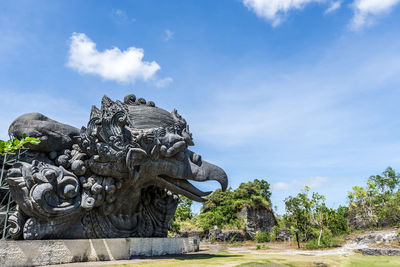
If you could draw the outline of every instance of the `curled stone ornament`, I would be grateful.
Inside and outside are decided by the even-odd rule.
[[[201,203],[210,192],[203,192],[192,185],[189,180],[200,181],[217,180],[224,191],[227,187],[228,182],[226,173],[220,168],[203,160],[200,156],[189,149],[194,143],[187,123],[176,110],[169,112],[157,107],[154,103],[130,94],[125,97],[123,102],[113,101],[105,95],[102,100],[100,109],[93,105],[87,126],[79,130],[71,126],[59,123],[37,113],[25,114],[12,123],[9,133],[17,137],[23,124],[25,133],[33,137],[46,138],[48,144],[59,142],[53,148],[48,145],[42,150],[38,149],[36,156],[23,157],[8,170],[6,179],[10,186],[11,195],[17,204],[19,209],[9,218],[11,237],[16,239],[99,238],[128,237],[166,237],[171,220],[175,212],[180,194]],[[68,143],[59,143],[60,137],[69,136]],[[55,128],[57,140],[53,140],[49,132],[55,133]]]

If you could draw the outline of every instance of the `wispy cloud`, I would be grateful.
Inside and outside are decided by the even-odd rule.
[[[340,1],[336,1],[332,2],[330,6],[325,10],[325,14],[329,14],[332,13],[337,10],[340,9],[342,2],[341,0]]]
[[[165,77],[167,78],[160,79],[156,81],[155,86],[159,88],[163,88],[169,86],[173,81],[174,80],[170,77]]]
[[[133,46],[123,51],[116,47],[102,51],[98,51],[95,43],[84,34],[82,33],[73,33],[70,44],[69,55],[67,66],[83,74],[92,74],[97,75],[107,80],[112,80],[123,83],[132,83],[138,80],[146,81],[154,77],[155,74],[160,68],[159,64],[154,61],[151,62],[143,61],[144,53],[143,49],[134,47]]]
[[[115,9],[117,10],[113,10],[112,14],[116,17],[123,18],[123,19],[127,19],[128,16],[127,16],[126,12],[120,9]]]
[[[400,3],[400,0],[355,0],[353,4],[354,16],[352,20],[352,28],[357,30],[366,25],[373,23],[373,20],[378,16],[390,12],[396,5]]]
[[[330,178],[317,176],[317,177],[308,178],[304,179],[293,180],[289,182],[281,182],[273,183],[271,187],[273,191],[284,191],[295,190],[299,190],[305,187],[305,186],[309,186],[312,189],[317,189],[321,187],[323,185],[329,182],[331,180],[329,179]]]
[[[242,0],[242,1],[246,7],[256,13],[256,15],[265,19],[271,22],[274,27],[280,24],[284,19],[287,14],[290,10],[298,9],[302,9],[307,5],[313,3],[320,3],[327,2],[327,0]]]
[[[136,20],[137,19],[131,18],[127,15],[126,11],[125,11],[121,9],[115,9],[113,10],[112,11],[112,16],[117,20],[127,22],[135,22]]]
[[[243,4],[250,10],[254,12],[258,16],[265,19],[271,23],[273,27],[275,27],[282,23],[288,15],[291,10],[300,10],[311,4],[329,4],[329,6],[324,13],[329,14],[341,8],[343,0],[242,0]],[[372,24],[376,18],[380,15],[389,13],[396,5],[400,3],[400,0],[352,0],[351,7],[355,13],[351,21],[351,28],[356,31],[366,25]]]
[[[164,32],[164,36],[165,34],[164,39],[165,41],[169,41],[169,40],[173,39],[174,35],[174,32],[168,29],[167,28]]]

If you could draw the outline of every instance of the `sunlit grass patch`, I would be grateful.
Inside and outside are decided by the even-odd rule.
[[[235,266],[236,267],[283,267],[290,266],[290,265],[275,263],[268,260],[264,260],[266,261],[255,261],[243,263]]]
[[[156,257],[137,261],[130,264],[120,265],[118,266],[155,266],[159,267],[182,266],[186,267],[203,266],[230,266],[228,267],[237,266],[248,267],[252,266],[257,267],[265,266],[272,267],[319,267],[323,266],[336,267],[400,267],[400,257],[378,256],[348,255],[315,256],[309,255],[276,255],[241,253],[242,254],[225,253],[220,254],[195,254],[172,257]]]
[[[361,266],[370,267],[396,267],[400,266],[400,257],[390,256],[369,256],[355,255],[353,256],[347,258],[349,259],[344,260],[341,262],[341,266],[346,267],[357,267]]]

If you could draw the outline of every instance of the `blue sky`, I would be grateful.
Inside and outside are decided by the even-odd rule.
[[[380,173],[388,166],[400,169],[400,125],[399,110],[400,89],[400,0],[357,0],[341,1],[319,0],[302,0],[136,1],[1,1],[0,8],[0,88],[2,99],[0,115],[0,138],[6,139],[8,126],[19,114],[37,111],[59,121],[79,127],[87,123],[91,105],[99,105],[102,96],[106,94],[113,99],[123,99],[124,95],[131,93],[155,102],[158,106],[170,110],[176,107],[189,123],[196,145],[193,149],[206,159],[223,167],[229,175],[231,187],[236,188],[240,183],[255,179],[265,179],[272,184],[272,200],[280,213],[284,212],[283,198],[297,193],[306,185],[326,196],[328,204],[333,207],[346,203],[346,195],[352,186],[363,184],[370,175]],[[217,183],[199,184],[202,189],[217,189]]]

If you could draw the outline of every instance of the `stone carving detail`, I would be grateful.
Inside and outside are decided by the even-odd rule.
[[[187,122],[174,109],[171,113],[155,106],[154,102],[139,98],[131,94],[124,97],[124,102],[112,100],[106,96],[103,97],[100,110],[93,105],[88,124],[80,130],[52,120],[38,113],[25,114],[15,120],[10,126],[9,133],[18,137],[23,133],[46,140],[46,146],[40,147],[26,154],[8,170],[6,179],[10,186],[11,195],[18,205],[17,211],[9,219],[11,236],[15,239],[97,238],[128,237],[166,237],[170,221],[174,214],[181,194],[195,201],[204,201],[203,197],[209,194],[194,187],[188,180],[200,181],[215,180],[221,184],[223,191],[227,188],[227,176],[221,168],[202,160],[200,156],[187,148],[194,145]]]

